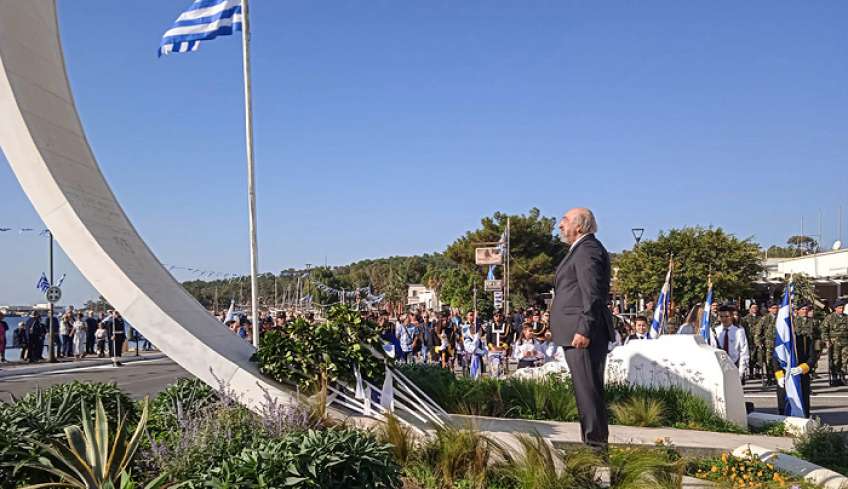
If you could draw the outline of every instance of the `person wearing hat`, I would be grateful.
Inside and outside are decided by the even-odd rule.
[[[820,340],[821,336],[817,322],[813,316],[814,309],[812,303],[801,299],[796,306],[796,314],[794,328],[801,334],[811,336],[815,343],[815,349],[820,352],[822,348],[820,344]],[[816,378],[816,363],[810,365],[811,372],[810,376]]]
[[[749,347],[745,333],[743,329],[735,324],[734,317],[735,307],[731,305],[723,305],[718,308],[718,314],[719,324],[715,329],[715,336],[717,343],[717,347],[725,351],[738,369],[740,379],[744,380],[747,371],[750,358],[750,354]]]
[[[757,325],[762,318],[759,312],[759,306],[756,302],[752,302],[748,309],[748,313],[745,317],[741,319],[741,325],[744,329],[748,340],[751,359],[748,374],[750,378],[754,378],[755,372],[759,371],[759,348],[754,338],[754,334]]]
[[[801,301],[797,306],[796,310],[797,314],[793,321],[793,345],[796,355],[797,366],[792,368],[787,371],[782,369],[777,358],[771,358],[777,384],[777,401],[779,414],[785,415],[786,395],[785,384],[788,376],[800,376],[801,395],[805,417],[810,417],[811,373],[811,368],[818,362],[818,352],[815,347],[815,339],[811,324],[806,316],[811,308],[811,303]]]
[[[776,319],[779,309],[779,305],[773,301],[769,301],[768,306],[768,313],[758,322],[754,332],[755,341],[759,355],[759,363],[761,370],[762,386],[772,385],[774,382],[774,373],[772,359],[774,350],[775,328]]]
[[[848,337],[848,316],[844,315],[845,309],[845,305],[848,304],[848,299],[844,298],[837,298],[833,305],[834,311],[828,314],[822,322],[822,334],[823,346],[827,348],[828,354],[829,386],[844,386],[843,370],[844,366],[842,356],[842,350],[845,350],[848,346],[840,341],[840,336],[844,336]]]

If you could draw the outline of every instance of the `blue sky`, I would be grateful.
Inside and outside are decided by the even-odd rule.
[[[536,206],[552,217],[576,205],[593,207],[599,217],[602,238],[612,251],[632,246],[631,227],[645,227],[648,239],[660,230],[683,225],[714,225],[770,245],[800,231],[802,215],[809,233],[816,233],[821,209],[825,243],[837,239],[837,206],[848,208],[845,141],[848,134],[848,2],[582,2],[560,1],[303,2],[252,0],[253,59],[260,269],[268,271],[319,263],[341,264],[364,258],[438,251],[497,209],[517,214]],[[60,23],[72,86],[86,131],[102,169],[130,218],[163,262],[225,272],[245,272],[248,268],[240,41],[233,36],[203,44],[198,52],[157,59],[158,41],[189,0],[149,0],[137,2],[59,0]],[[0,304],[39,301],[34,285],[46,262],[46,243],[35,235],[1,234]],[[41,224],[6,163],[0,166],[3,188],[0,226],[36,227]],[[57,260],[58,275],[67,271],[66,298],[77,303],[96,294],[63,256]]]

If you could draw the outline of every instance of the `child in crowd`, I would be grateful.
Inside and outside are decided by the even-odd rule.
[[[544,354],[541,350],[541,343],[535,338],[534,329],[530,324],[526,324],[523,329],[522,334],[522,338],[514,345],[514,356],[518,361],[518,369],[530,367],[535,367],[539,361],[544,359]]]
[[[105,350],[106,346],[107,334],[106,326],[102,323],[100,323],[96,332],[95,333],[96,345],[98,358],[102,358],[105,357]]]

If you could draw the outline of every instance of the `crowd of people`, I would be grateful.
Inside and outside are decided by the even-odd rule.
[[[61,316],[51,316],[36,310],[32,311],[27,319],[18,323],[12,334],[12,345],[5,345],[5,332],[2,336],[4,340],[0,347],[1,358],[5,362],[5,347],[20,348],[20,360],[31,363],[44,360],[49,343],[48,332],[53,331],[54,357],[81,360],[90,355],[101,358],[108,357],[116,358],[121,357],[127,337],[128,326],[118,311],[111,310],[107,312],[77,311],[71,305]],[[9,327],[0,313],[0,329],[6,330]],[[144,349],[151,350],[153,346],[144,338]]]

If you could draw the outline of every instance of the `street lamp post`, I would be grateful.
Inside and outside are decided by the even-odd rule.
[[[54,307],[53,302],[48,301],[48,350],[48,362],[53,363],[57,361],[56,357],[54,337],[54,322],[53,318],[54,312]],[[54,240],[52,232],[48,228],[47,232],[49,239],[49,278],[51,288],[54,284]]]
[[[635,240],[636,246],[637,247],[638,247],[644,233],[645,229],[643,228],[632,228],[631,231]]]

